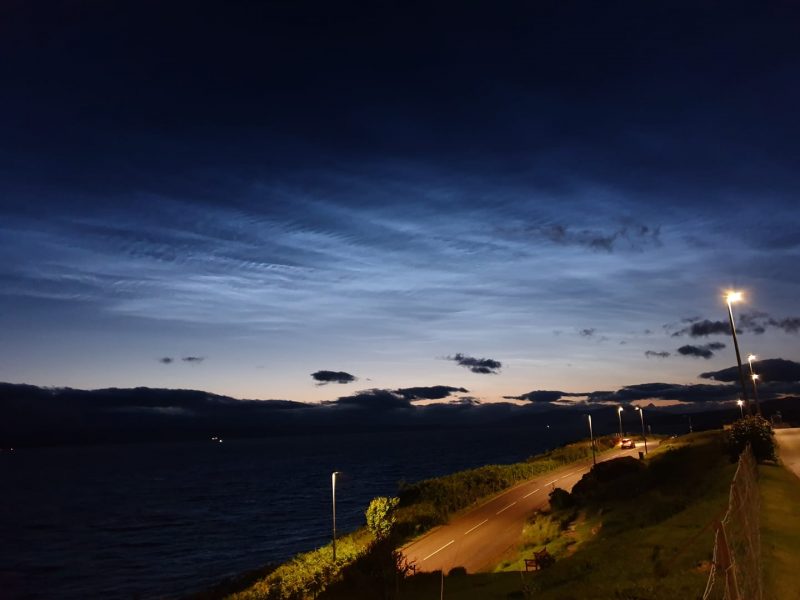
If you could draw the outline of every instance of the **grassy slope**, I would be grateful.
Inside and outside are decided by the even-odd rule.
[[[445,579],[445,597],[463,599],[525,598],[522,592],[523,582],[535,590],[533,597],[539,600],[604,599],[640,598],[655,599],[696,598],[701,595],[706,581],[713,543],[711,523],[725,510],[728,490],[735,466],[730,464],[722,450],[720,434],[712,432],[687,436],[668,444],[651,454],[647,471],[639,482],[626,482],[624,497],[604,503],[602,510],[589,511],[589,520],[595,520],[602,525],[594,537],[583,543],[574,554],[559,561],[549,569],[537,574],[505,573],[453,576]],[[409,579],[400,597],[419,599],[438,597],[439,585],[435,576]]]
[[[800,600],[800,592],[797,579],[798,558],[800,558],[800,514],[797,509],[797,503],[800,498],[800,480],[794,474],[779,466],[761,466],[759,470],[760,480],[762,521],[761,525],[762,559],[764,568],[765,591],[767,600]]]

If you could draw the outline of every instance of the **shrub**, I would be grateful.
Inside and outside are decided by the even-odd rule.
[[[634,491],[633,487],[642,483],[639,476],[646,468],[643,462],[631,457],[622,457],[599,463],[593,467],[591,471],[583,476],[581,480],[573,487],[572,495],[576,502],[582,505],[599,503],[606,499],[624,497],[628,496]]]
[[[757,461],[761,462],[767,460],[777,460],[775,450],[774,433],[769,421],[760,416],[753,416],[749,415],[734,422],[727,435],[727,445],[732,461],[736,460],[740,454],[749,443]]]
[[[396,509],[399,503],[399,498],[376,497],[370,503],[366,511],[366,515],[367,527],[377,540],[383,540],[389,538],[396,523]]]
[[[568,492],[561,488],[555,488],[550,492],[549,497],[550,505],[552,509],[557,511],[572,507],[575,504],[573,496]]]

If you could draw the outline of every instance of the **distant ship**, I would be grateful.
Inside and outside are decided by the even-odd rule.
[[[212,438],[211,436],[211,441],[217,443],[223,443],[223,439],[222,438],[217,436],[213,436]]]

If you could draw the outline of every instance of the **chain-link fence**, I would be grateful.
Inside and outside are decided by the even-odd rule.
[[[760,502],[757,476],[757,466],[749,445],[739,457],[738,466],[731,485],[728,508],[722,520],[717,524],[712,565],[703,600],[762,600],[762,586],[759,518]]]

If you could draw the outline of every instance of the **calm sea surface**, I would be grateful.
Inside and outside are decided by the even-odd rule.
[[[337,524],[342,533],[364,524],[363,512],[372,496],[395,494],[399,480],[413,481],[488,463],[514,462],[571,438],[566,432],[506,428],[485,430],[432,431],[295,437],[196,443],[172,443],[30,449],[0,455],[0,597],[4,599],[150,598],[173,597],[207,587],[227,576],[279,560],[328,542],[330,534],[330,475],[335,469],[344,473],[337,483]]]

